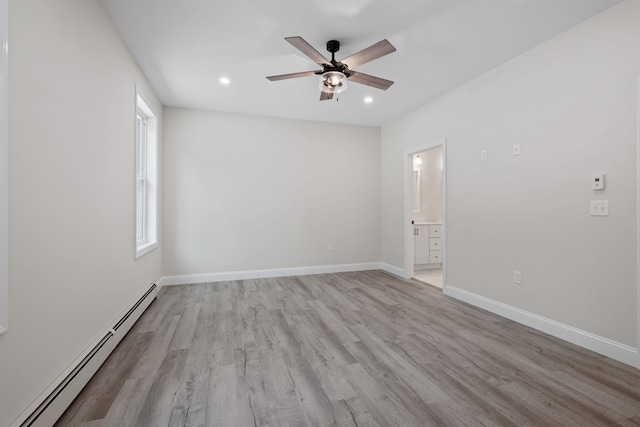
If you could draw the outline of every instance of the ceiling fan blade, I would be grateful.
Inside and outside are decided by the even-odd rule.
[[[316,63],[320,65],[331,64],[331,61],[327,59],[308,43],[300,36],[296,36],[292,37],[286,37],[285,40],[287,41],[311,59]]]
[[[347,80],[366,85],[380,89],[386,90],[395,83],[389,80],[359,72],[353,72],[353,70]]]
[[[315,75],[316,71],[305,71],[307,72],[302,72],[286,74],[272,76],[268,76],[267,79],[271,81],[275,81],[294,78],[303,77],[308,76]]]
[[[320,101],[329,100],[331,100],[333,97],[333,93],[329,93],[323,92],[321,91],[320,97]]]
[[[396,51],[395,47],[385,39],[350,56],[340,61],[351,69]]]

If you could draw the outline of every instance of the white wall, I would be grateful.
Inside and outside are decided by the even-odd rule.
[[[199,274],[371,262],[378,262],[380,258],[379,234],[380,196],[380,128],[352,126],[171,108],[164,108],[165,157],[164,230],[164,275]],[[334,252],[327,251],[329,243],[334,243]]]
[[[134,262],[134,137],[135,85],[139,84],[146,98],[160,116],[161,107],[99,4],[93,0],[11,0],[9,6],[9,288],[9,331],[0,337],[0,425],[7,426],[41,394],[147,287],[161,276],[161,254],[158,250]]]
[[[629,346],[636,347],[636,184],[637,78],[640,74],[640,1],[628,0],[472,81],[416,111],[382,128],[382,261],[399,267],[403,266],[403,151],[442,138],[447,137],[448,284]],[[608,199],[612,210],[609,217],[589,217],[589,200]],[[594,173],[606,173],[607,187],[604,193],[593,192],[590,181]],[[513,270],[522,271],[523,286],[513,285]],[[512,144],[521,143],[522,156],[512,156]],[[480,150],[488,150],[489,162],[480,162]]]

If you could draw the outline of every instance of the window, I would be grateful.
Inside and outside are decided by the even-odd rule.
[[[135,138],[135,192],[136,196],[135,207],[135,225],[136,259],[157,247],[157,118],[143,99],[138,93],[136,105]]]

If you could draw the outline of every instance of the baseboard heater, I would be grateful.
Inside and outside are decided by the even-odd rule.
[[[62,375],[56,380],[52,386],[47,389],[10,427],[51,427],[65,411],[119,343],[156,297],[157,293],[157,284],[151,284],[150,288],[115,322],[112,328],[108,329],[98,341],[88,350]]]
[[[142,314],[155,298],[157,294],[157,288],[156,284],[152,284],[146,292],[139,300],[134,303],[131,307],[115,324],[112,329],[114,336],[114,348],[124,337]]]

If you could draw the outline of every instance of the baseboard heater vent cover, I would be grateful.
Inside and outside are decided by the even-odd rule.
[[[133,304],[95,344],[88,352],[79,357],[75,364],[66,371],[13,423],[11,427],[49,427],[53,425],[73,401],[115,348],[120,341],[140,317],[157,296],[157,288],[156,284],[152,284],[140,299]]]
[[[156,284],[151,284],[151,286],[143,296],[129,309],[115,325],[113,328],[114,331],[118,331],[122,326],[135,312],[146,300],[147,302],[147,297],[153,293],[153,297],[155,298],[156,291],[157,287]],[[153,299],[148,300],[149,304]]]
[[[44,425],[54,425],[51,421],[55,422],[86,384],[91,376],[89,375],[84,382],[87,372],[93,370],[92,376],[112,351],[111,341],[114,333],[108,332],[90,352],[60,383],[45,399],[37,408],[21,425],[21,427],[28,427]],[[58,412],[57,416],[53,415]]]

